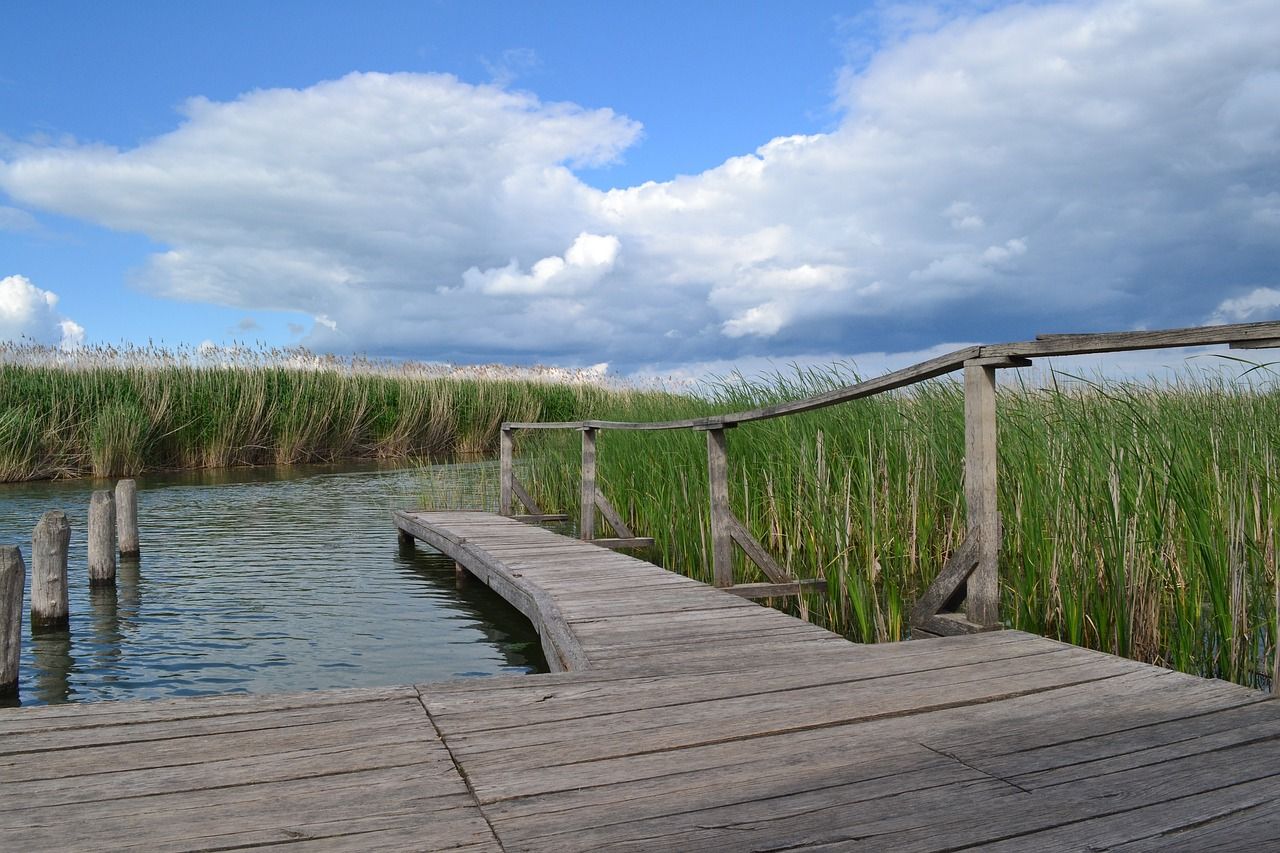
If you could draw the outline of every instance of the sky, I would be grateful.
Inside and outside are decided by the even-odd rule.
[[[71,347],[83,343],[304,345],[316,351],[459,362],[604,366],[621,375],[686,376],[786,363],[852,362],[869,373],[968,343],[1022,340],[1043,332],[1111,331],[1280,318],[1280,21],[1273,0],[1100,0],[1096,2],[566,2],[76,2],[9,0],[0,9],[0,336]]]

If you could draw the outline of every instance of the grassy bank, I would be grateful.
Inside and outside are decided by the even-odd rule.
[[[1280,445],[1280,394],[1220,379],[1158,387],[1113,384],[1000,390],[1000,502],[1006,533],[1001,569],[1003,617],[1013,627],[1177,669],[1260,686],[1269,672],[1276,617],[1276,555],[1280,502],[1274,449]],[[963,396],[957,384],[938,382],[801,416],[745,425],[728,433],[732,501],[736,512],[797,576],[826,576],[831,594],[808,602],[820,622],[859,641],[884,641],[904,637],[911,604],[963,536]],[[693,432],[630,433],[605,431],[598,440],[603,488],[640,535],[654,535],[662,564],[708,582],[709,550],[704,436]],[[622,420],[654,420],[747,408],[847,384],[848,376],[810,372],[793,379],[725,383],[702,402],[677,399],[625,401],[606,416]],[[577,434],[527,435],[519,453],[534,459],[533,487],[546,506],[577,511]],[[738,581],[764,579],[739,558]]]
[[[435,457],[459,453],[496,451],[501,421],[592,417],[601,407],[629,406],[641,392],[608,388],[569,373],[476,368],[459,371],[447,367],[318,357],[303,351],[88,349],[69,354],[41,348],[8,346],[0,354],[0,482],[87,475],[108,476],[132,475],[147,470],[332,461],[345,459]]]

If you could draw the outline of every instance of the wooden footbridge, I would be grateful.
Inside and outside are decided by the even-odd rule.
[[[968,536],[915,611],[916,632],[931,639],[863,647],[749,599],[802,592],[806,585],[785,575],[728,511],[723,430],[749,419],[805,410],[798,404],[674,425],[562,424],[583,431],[583,537],[593,541],[597,509],[618,535],[602,543],[569,538],[509,516],[513,499],[545,518],[513,476],[510,430],[548,425],[508,425],[503,434],[503,515],[472,512],[403,512],[394,517],[402,536],[438,548],[521,610],[538,629],[552,674],[298,695],[109,703],[0,711],[0,847],[16,850],[227,850],[266,847],[305,850],[644,851],[1271,850],[1280,831],[1280,703],[1256,690],[1181,674],[998,627],[999,524],[994,507],[994,370],[1031,355],[1224,341],[1243,346],[1280,344],[1280,325],[1266,324],[1131,335],[1066,338],[972,350],[806,402],[826,406],[963,367],[966,373]],[[594,483],[594,433],[601,428],[707,429],[717,590],[612,550],[635,541]],[[734,542],[765,570],[771,588],[734,583],[731,559]]]

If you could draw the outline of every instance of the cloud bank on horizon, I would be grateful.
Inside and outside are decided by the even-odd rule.
[[[127,150],[91,144],[13,145],[0,157],[0,186],[15,204],[143,234],[166,247],[137,272],[135,285],[174,299],[306,313],[317,319],[304,342],[317,349],[473,361],[607,362],[622,370],[833,354],[919,352],[949,341],[1021,339],[1037,332],[1135,328],[1268,319],[1280,315],[1280,27],[1271,0],[1105,0],[1016,6],[957,17],[890,37],[860,68],[844,70],[837,88],[838,123],[829,133],[777,138],[699,174],[606,191],[586,184],[575,170],[614,161],[642,139],[640,123],[607,109],[543,102],[531,93],[462,82],[448,75],[357,73],[302,89],[255,90],[229,102],[190,99],[176,130]]]

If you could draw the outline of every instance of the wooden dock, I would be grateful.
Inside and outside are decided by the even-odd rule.
[[[1187,676],[1010,630],[872,646],[857,646],[810,624],[606,549],[499,516],[477,513],[402,513],[400,530],[448,554],[524,612],[538,628],[555,673],[367,690],[68,706],[0,711],[0,848],[16,850],[224,850],[282,846],[289,850],[636,851],[910,850],[1271,850],[1280,834],[1280,702],[1239,686]]]

